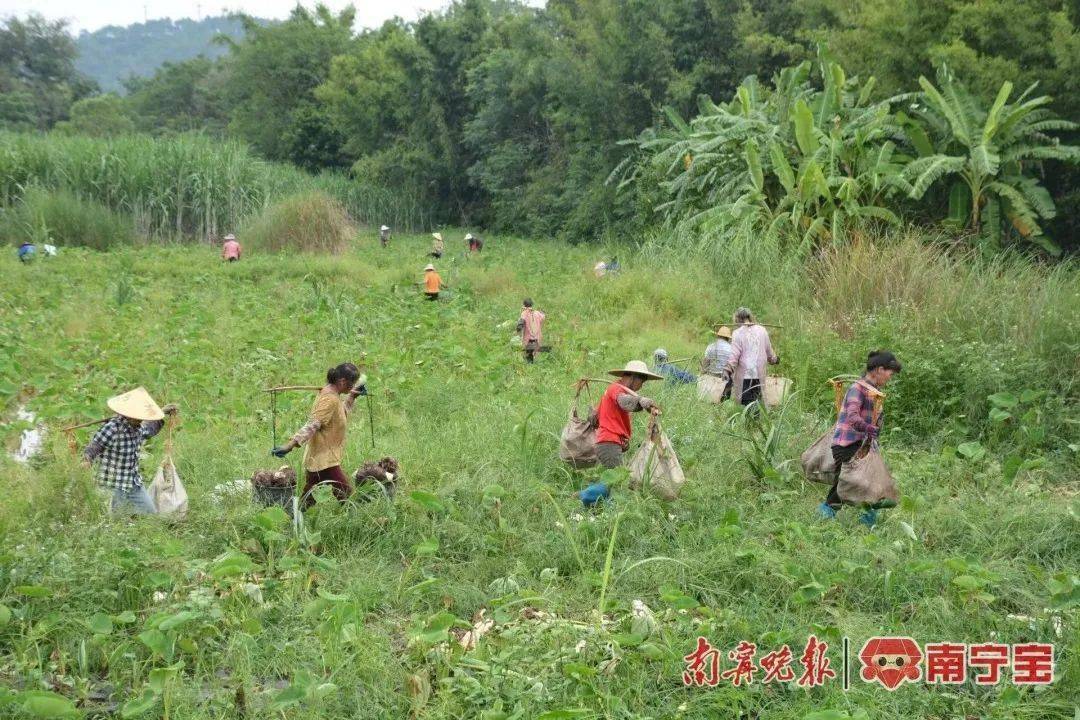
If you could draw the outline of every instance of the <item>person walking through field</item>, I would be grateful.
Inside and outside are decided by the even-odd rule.
[[[764,327],[754,322],[751,311],[745,307],[741,307],[734,313],[734,322],[738,326],[732,335],[731,352],[722,374],[726,381],[733,382],[740,405],[745,405],[760,401],[767,374],[766,363],[774,365],[779,363],[779,358],[773,350],[768,332]]]
[[[440,277],[433,264],[429,263],[425,268],[425,274],[423,283],[424,287],[424,292],[428,300],[433,301],[438,300],[441,290],[444,286]]]
[[[894,374],[901,371],[901,365],[893,353],[886,350],[876,350],[869,353],[864,374],[850,386],[844,398],[833,432],[831,451],[835,462],[833,483],[824,502],[819,507],[820,515],[825,519],[833,519],[842,504],[837,491],[842,465],[851,460],[866,443],[877,444],[882,422],[882,415],[878,413],[875,422],[875,400]],[[863,512],[860,522],[872,527],[876,521],[876,512],[872,507]]]
[[[517,326],[518,331],[522,337],[524,356],[526,363],[534,363],[536,354],[540,351],[542,339],[542,325],[546,317],[544,313],[533,307],[533,301],[526,297],[523,301],[523,308]]]
[[[432,233],[433,241],[430,257],[440,260],[444,252],[444,241],[441,233],[435,232],[437,233]]]
[[[152,499],[145,489],[139,463],[141,448],[145,442],[160,432],[164,424],[164,416],[176,414],[178,407],[172,403],[160,408],[144,388],[140,387],[109,399],[106,404],[116,415],[108,420],[94,435],[83,452],[84,464],[89,467],[97,462],[97,481],[101,489],[111,495],[110,509],[114,513],[124,511],[134,514],[155,514],[157,510]]]
[[[637,393],[646,381],[664,379],[658,375],[649,371],[644,362],[635,360],[628,363],[621,369],[611,370],[608,374],[616,376],[618,380],[609,386],[602,397],[597,411],[598,421],[596,436],[597,459],[606,469],[622,466],[624,452],[628,449],[632,433],[630,413],[644,410],[653,415],[661,415],[660,410],[654,401]]]
[[[308,422],[285,444],[271,450],[272,455],[281,459],[298,446],[306,444],[303,462],[306,475],[306,480],[302,495],[302,506],[306,509],[314,504],[313,491],[320,484],[328,484],[338,501],[343,501],[352,493],[353,487],[342,469],[348,417],[358,396],[366,394],[366,388],[357,366],[351,363],[343,363],[328,370],[325,385],[320,391],[312,407]],[[346,395],[344,402],[340,395]]]
[[[240,245],[233,234],[227,234],[224,238],[224,242],[222,248],[222,259],[227,262],[236,262],[240,260],[242,250]]]
[[[379,237],[380,243],[383,248],[387,247],[390,240],[390,228],[383,224],[380,228]]]

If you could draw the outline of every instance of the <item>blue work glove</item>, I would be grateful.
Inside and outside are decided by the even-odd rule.
[[[279,446],[272,449],[270,452],[271,455],[280,458],[284,458],[291,450],[283,446]]]
[[[587,487],[578,494],[584,506],[590,507],[602,500],[607,499],[610,495],[610,488],[604,483],[596,483]]]

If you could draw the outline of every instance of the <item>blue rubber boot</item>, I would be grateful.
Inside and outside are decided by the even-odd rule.
[[[868,507],[860,516],[859,521],[860,522],[869,528],[873,528],[877,521],[877,510]]]
[[[601,501],[609,498],[610,494],[610,489],[605,483],[596,483],[587,487],[579,493],[579,497],[585,506],[590,507]]]
[[[831,520],[836,518],[836,510],[828,504],[822,501],[818,508],[819,517],[823,520]]]

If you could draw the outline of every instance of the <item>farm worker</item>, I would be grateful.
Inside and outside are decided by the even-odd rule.
[[[357,397],[366,394],[366,377],[362,376],[357,366],[351,363],[343,363],[327,371],[326,384],[320,391],[312,407],[308,422],[285,444],[271,450],[272,455],[281,458],[297,447],[307,443],[303,461],[306,474],[306,481],[302,495],[302,504],[305,509],[314,504],[313,491],[319,484],[328,484],[339,501],[345,500],[352,492],[353,488],[341,467],[345,442],[347,419]],[[341,394],[347,394],[346,400],[342,401]]]
[[[746,405],[761,400],[762,389],[766,379],[766,363],[776,365],[780,359],[773,350],[767,329],[754,322],[751,311],[745,307],[741,307],[734,313],[734,320],[737,327],[733,334],[731,352],[723,372],[724,378],[730,382],[734,379],[734,384],[739,394],[739,404]]]
[[[429,263],[425,268],[424,285],[424,291],[427,299],[433,301],[438,299],[442,285],[441,278],[435,269],[434,265]]]
[[[471,252],[478,252],[482,250],[483,244],[482,239],[469,233],[465,237],[465,241],[467,242],[468,250]]]
[[[156,508],[153,501],[145,490],[139,464],[140,449],[145,442],[159,432],[164,424],[164,416],[177,413],[177,406],[172,404],[160,408],[144,388],[140,387],[107,400],[107,405],[116,415],[108,420],[95,434],[82,453],[87,467],[97,460],[97,479],[100,487],[111,494],[111,512],[123,509],[135,514],[155,514]]]
[[[846,394],[835,425],[831,449],[835,464],[835,479],[826,499],[819,507],[820,515],[826,519],[833,519],[842,504],[837,492],[840,471],[843,464],[851,460],[866,442],[876,446],[882,422],[879,412],[876,424],[874,416],[875,399],[894,374],[901,371],[901,365],[893,353],[886,350],[876,350],[869,353],[864,375],[850,386]],[[871,527],[876,523],[876,511],[871,507],[863,512],[860,521]]]
[[[523,308],[516,328],[521,332],[525,359],[527,363],[534,363],[536,353],[540,350],[542,338],[542,325],[546,317],[544,313],[533,307],[533,301],[526,297],[523,301]]]
[[[433,240],[432,249],[430,256],[436,259],[440,259],[442,257],[444,250],[444,241],[441,233],[432,233]]]
[[[228,262],[234,262],[239,260],[241,255],[241,247],[233,234],[227,234],[224,238],[224,242],[222,252],[222,258]]]
[[[660,409],[651,399],[636,394],[648,379],[659,380],[663,377],[651,372],[643,361],[633,360],[621,369],[610,370],[609,374],[620,378],[606,389],[598,408],[598,427],[596,437],[597,458],[606,469],[621,466],[623,453],[628,449],[631,436],[631,424],[629,413],[645,410],[654,415],[660,415]]]
[[[732,350],[731,342],[732,332],[727,326],[721,326],[716,332],[716,340],[707,346],[704,357],[701,364],[703,373],[709,375],[722,376]],[[732,396],[732,383],[727,381],[720,399],[724,402]]]
[[[669,382],[679,384],[691,384],[697,382],[697,378],[691,373],[678,367],[674,364],[668,362],[668,354],[666,350],[662,348],[658,348],[653,352],[655,372],[667,378]]]
[[[31,261],[36,251],[36,246],[32,243],[27,241],[22,243],[17,250],[17,256],[21,262],[26,263]]]
[[[390,239],[390,228],[383,224],[380,228],[380,232],[379,237],[382,247],[387,247]]]

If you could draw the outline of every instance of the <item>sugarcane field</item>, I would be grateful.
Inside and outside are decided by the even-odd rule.
[[[1067,79],[1080,53],[1080,17],[1068,4],[963,0],[951,4],[654,0],[425,0],[381,6],[241,4],[218,16],[173,0],[150,6],[0,8],[0,718],[644,720],[1080,719],[1080,95]]]

